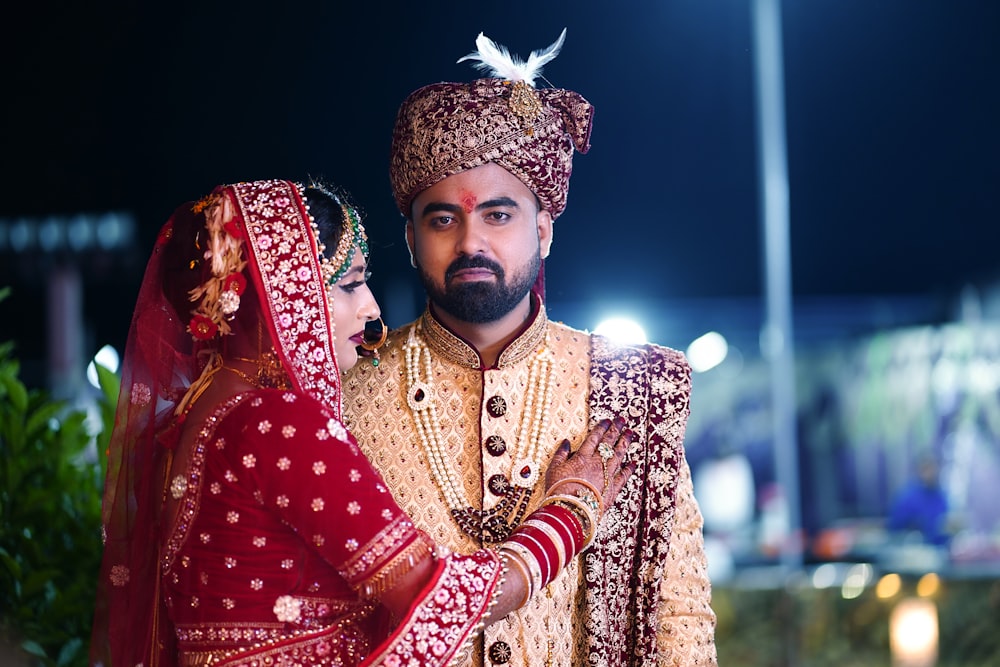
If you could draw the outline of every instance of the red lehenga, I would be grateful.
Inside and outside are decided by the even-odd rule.
[[[115,429],[111,444],[104,504],[105,547],[91,649],[91,664],[118,667],[181,665],[446,665],[467,646],[496,597],[502,570],[498,556],[488,550],[465,556],[437,551],[434,576],[417,595],[405,618],[391,620],[376,598],[417,555],[428,553],[429,539],[412,525],[341,422],[340,375],[333,352],[326,291],[319,267],[317,243],[298,185],[283,180],[221,186],[213,193],[218,207],[206,214],[223,215],[230,234],[243,238],[247,267],[278,354],[293,384],[291,390],[263,389],[240,394],[218,405],[183,452],[168,435],[178,403],[203,371],[197,362],[197,346],[162,295],[162,249],[175,223],[204,213],[190,205],[179,208],[164,228],[146,272],[130,332]]]

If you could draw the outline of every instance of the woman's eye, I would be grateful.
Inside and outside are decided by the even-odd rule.
[[[365,271],[363,275],[363,279],[340,285],[338,287],[346,293],[351,293],[368,282],[371,277],[371,271]]]
[[[365,284],[365,281],[356,281],[339,286],[344,291],[348,293],[352,293],[357,289]]]

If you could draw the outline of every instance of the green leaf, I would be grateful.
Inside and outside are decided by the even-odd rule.
[[[63,406],[58,401],[40,405],[29,417],[25,425],[25,435],[30,438],[40,433],[43,429],[48,429],[50,420],[58,415]]]
[[[57,664],[61,666],[65,665],[69,665],[81,654],[81,650],[83,647],[83,641],[79,638],[74,638],[65,643],[58,656]]]
[[[16,410],[23,411],[27,408],[28,402],[28,394],[24,385],[15,376],[5,375],[0,375],[0,381],[6,390],[6,392]]]
[[[25,639],[20,645],[22,649],[31,655],[33,655],[44,658],[48,657],[43,647],[35,641],[30,639]]]
[[[0,563],[12,574],[15,579],[20,579],[21,573],[21,567],[19,562],[4,548],[0,547]]]

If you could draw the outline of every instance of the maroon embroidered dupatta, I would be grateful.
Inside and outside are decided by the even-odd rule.
[[[645,665],[656,664],[659,592],[673,522],[678,469],[683,455],[681,444],[689,408],[690,371],[687,363],[678,363],[679,353],[659,346],[617,346],[595,334],[592,338],[590,407],[592,421],[623,415],[645,448],[634,446],[629,457],[639,465],[616,502],[607,512],[593,547],[585,553],[587,595],[588,665]]]

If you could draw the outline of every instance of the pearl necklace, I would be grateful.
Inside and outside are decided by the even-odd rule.
[[[423,339],[417,336],[415,324],[411,329],[404,349],[408,390],[407,400],[434,479],[453,517],[465,533],[484,542],[497,543],[506,540],[525,515],[532,491],[540,477],[541,470],[539,441],[548,431],[550,409],[554,393],[551,351],[543,344],[530,362],[527,388],[509,480],[511,484],[492,510],[476,510],[464,491],[463,485],[448,465],[431,379],[433,375],[431,353]]]

